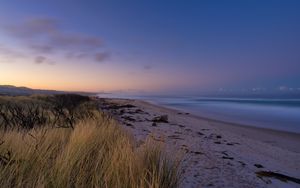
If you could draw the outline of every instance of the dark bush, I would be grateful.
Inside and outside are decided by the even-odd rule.
[[[90,98],[86,96],[83,96],[75,94],[61,94],[59,95],[55,95],[53,101],[55,106],[57,107],[69,109],[73,109],[77,107],[81,104],[85,102],[90,101]]]
[[[4,128],[5,130],[9,128],[20,128],[31,129],[38,126],[41,126],[47,123],[49,118],[47,116],[45,108],[38,104],[30,103],[25,104],[21,103],[17,103],[7,102],[3,104],[0,104],[0,124],[1,128]]]
[[[74,124],[78,121],[87,118],[94,118],[94,112],[97,108],[97,104],[88,97],[74,94],[61,94],[59,95],[49,96],[45,96],[38,98],[34,97],[30,97],[22,98],[22,100],[18,100],[18,98],[6,100],[7,101],[0,101],[0,128],[7,130],[9,128],[19,128],[30,129],[48,124],[57,127],[70,128],[74,128]]]
[[[79,120],[86,118],[93,116],[92,115],[87,107],[81,108],[83,104],[89,102],[90,98],[86,96],[84,96],[73,94],[62,94],[58,95],[55,95],[53,99],[53,106],[51,110],[54,116],[54,125],[65,128],[74,128],[74,124]]]

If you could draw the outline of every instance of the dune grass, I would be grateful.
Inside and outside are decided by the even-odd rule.
[[[100,113],[92,118],[77,121],[73,128],[58,128],[51,125],[40,126],[29,130],[15,129],[0,129],[1,140],[0,151],[0,183],[1,187],[100,187],[137,188],[150,187],[157,188],[178,187],[180,178],[179,171],[179,162],[175,159],[168,156],[163,150],[161,146],[154,144],[150,141],[138,147],[136,147],[133,139],[119,126],[117,122]]]

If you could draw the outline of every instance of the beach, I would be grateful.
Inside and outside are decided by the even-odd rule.
[[[200,117],[193,114],[182,111],[172,109],[140,100],[130,99],[109,99],[98,99],[100,108],[105,112],[110,114],[121,123],[126,130],[132,135],[138,147],[138,145],[150,139],[161,144],[170,155],[181,158],[182,180],[180,186],[185,187],[278,187],[300,187],[299,181],[300,167],[300,134],[263,128],[248,127],[216,120],[210,118]]]

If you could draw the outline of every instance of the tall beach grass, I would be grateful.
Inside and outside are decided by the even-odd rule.
[[[15,129],[0,129],[0,183],[1,187],[83,187],[142,188],[150,187],[157,188],[178,187],[180,181],[179,166],[178,160],[167,155],[163,150],[161,146],[151,143],[151,141],[137,147],[131,136],[122,129],[115,120],[108,118],[100,112],[91,119],[84,119],[76,122],[74,128],[59,128],[48,125],[40,126],[29,130]]]

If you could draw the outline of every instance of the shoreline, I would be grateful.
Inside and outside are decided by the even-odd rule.
[[[300,147],[296,144],[300,144],[300,133],[290,132],[282,130],[270,129],[271,128],[258,127],[250,125],[234,123],[206,117],[194,114],[190,112],[184,112],[184,110],[172,108],[170,107],[154,103],[142,100],[137,100],[151,105],[167,110],[173,111],[177,113],[181,113],[183,114],[187,113],[191,116],[198,119],[207,121],[216,127],[225,131],[230,131],[241,136],[244,136],[251,139],[255,139],[281,148],[290,150],[294,152],[300,153]],[[281,139],[281,142],[275,141],[278,137]]]
[[[181,112],[188,113],[194,117],[206,120],[211,121],[218,123],[222,123],[222,124],[238,126],[250,128],[260,129],[268,131],[281,132],[288,134],[294,134],[300,136],[300,132],[295,132],[283,130],[278,129],[274,129],[261,126],[257,126],[253,124],[250,124],[236,123],[229,120],[228,121],[215,118],[205,117],[205,115],[197,115],[195,112],[178,108],[179,107],[173,107],[157,103],[149,101],[144,100],[134,99],[135,100],[144,101],[142,102],[148,103],[151,105],[159,106],[159,107],[167,109],[176,111],[180,113]]]
[[[273,146],[279,147],[283,149],[287,149],[294,152],[300,153],[300,147],[297,145],[300,144],[300,133],[290,132],[286,131],[254,126],[235,123],[220,120],[206,117],[194,114],[190,112],[185,112],[184,110],[173,108],[155,103],[143,100],[135,99],[124,99],[127,100],[134,100],[139,101],[148,105],[152,105],[166,110],[184,114],[187,113],[191,116],[198,119],[208,121],[214,126],[225,131],[230,131],[241,136],[244,136],[251,139],[255,139],[265,143],[267,143]],[[276,141],[278,137],[281,139],[280,142]],[[121,98],[116,100],[122,100]]]
[[[294,178],[299,179],[300,169],[300,154],[298,146],[300,142],[300,138],[298,134],[251,127],[232,125],[221,122],[203,118],[183,111],[153,104],[146,101],[131,99],[109,99],[99,99],[100,107],[105,111],[113,115],[133,137],[136,141],[138,145],[145,142],[149,138],[164,145],[165,150],[173,156],[179,153],[185,153],[182,161],[183,177],[181,187],[233,187],[231,188],[248,187],[300,187],[300,184],[288,181],[283,183],[279,178],[265,177],[261,177],[256,174],[263,171],[279,173]],[[167,121],[163,121],[155,123],[152,120],[162,116],[167,116]]]

